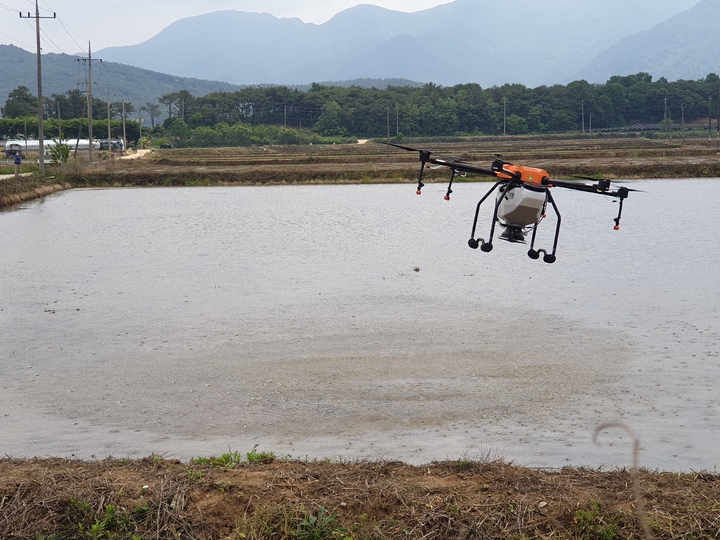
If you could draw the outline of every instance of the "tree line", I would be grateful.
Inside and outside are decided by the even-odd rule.
[[[129,131],[128,138],[139,138],[141,133],[177,146],[211,147],[277,143],[296,144],[355,138],[541,134],[614,129],[636,124],[654,124],[670,128],[681,124],[701,128],[720,118],[720,77],[713,73],[701,80],[668,82],[664,77],[655,81],[648,73],[612,77],[604,84],[591,84],[583,80],[568,84],[530,88],[518,83],[486,88],[471,83],[445,87],[430,83],[420,86],[389,86],[384,89],[313,84],[307,91],[280,86],[246,88],[232,92],[218,92],[199,97],[184,91],[165,94],[155,103],[147,103],[138,110],[129,103],[110,103],[94,98],[92,102],[93,118],[106,127],[109,117],[112,136],[116,136],[121,121]],[[50,124],[46,131],[52,136],[61,123],[82,133],[82,118],[87,116],[87,98],[80,90],[72,90],[63,95],[54,95],[44,99],[43,112]],[[19,132],[18,121],[36,126],[37,100],[26,87],[20,87],[9,95],[0,120],[0,136]],[[141,124],[140,115],[150,122]]]

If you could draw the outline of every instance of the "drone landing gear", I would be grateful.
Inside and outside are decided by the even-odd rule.
[[[543,256],[543,261],[550,264],[556,262],[556,252],[560,228],[561,222],[561,216],[554,200],[549,190],[547,193],[547,197],[553,208],[557,217],[557,221],[553,244],[552,252],[548,254],[547,250],[543,249],[536,250],[534,247],[537,230],[537,226],[534,228],[528,253],[530,259],[537,260],[542,252]]]
[[[508,192],[513,187],[513,181],[502,180],[496,183],[477,204],[471,237],[467,244],[473,249],[480,249],[484,252],[492,252],[495,226],[499,221],[498,216],[498,211],[502,198],[498,197],[494,207],[489,239],[477,238],[475,236],[480,208],[483,203],[500,185]],[[545,249],[535,249],[535,243],[537,231],[537,222],[533,229],[528,256],[537,261],[542,253],[544,263],[556,263],[556,253],[561,223],[561,216],[554,200],[549,190],[545,190],[546,196],[552,207],[557,217],[557,222],[553,241],[552,252]],[[505,229],[500,236],[501,239],[514,243],[524,243],[526,232],[522,226],[500,223]]]
[[[509,182],[506,180],[502,180],[495,183],[491,189],[486,193],[478,203],[476,209],[471,235],[471,238],[468,242],[469,247],[473,249],[480,247],[481,251],[486,252],[486,253],[492,251],[493,247],[492,241],[494,233],[495,224],[497,220],[497,214],[500,201],[497,201],[494,206],[493,218],[488,242],[481,238],[476,239],[475,236],[481,204],[501,185],[505,185]]]
[[[547,263],[554,263],[556,260],[556,256],[553,254],[549,254],[543,249],[538,250],[530,249],[528,252],[528,257],[535,260],[538,259],[541,253],[543,254],[543,261]]]
[[[490,252],[493,248],[493,244],[490,242],[486,242],[483,238],[477,239],[471,238],[468,242],[469,247],[473,249],[478,249],[479,246],[482,252]]]

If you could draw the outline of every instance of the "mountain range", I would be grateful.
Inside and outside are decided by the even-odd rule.
[[[343,11],[322,25],[309,24],[296,19],[280,19],[268,14],[222,11],[179,20],[152,38],[137,45],[102,49],[99,54],[107,60],[180,76],[223,81],[240,85],[265,84],[294,85],[361,78],[397,78],[447,85],[475,82],[485,87],[518,82],[530,87],[567,83],[580,78],[602,84],[608,77],[646,71],[657,77],[700,79],[700,65],[713,72],[719,52],[718,34],[709,27],[720,18],[719,0],[599,0],[591,3],[574,0],[457,0],[416,13],[403,13],[365,4]]]
[[[103,62],[93,62],[94,91],[100,99],[145,104],[164,94],[184,89],[197,96],[240,89],[244,85],[278,84],[301,88],[315,82],[337,85],[339,81],[355,81],[360,85],[436,83],[447,86],[474,82],[486,87],[517,83],[530,87],[567,83],[580,79],[602,84],[612,76],[647,72],[658,78],[695,80],[720,71],[720,34],[713,28],[720,19],[720,0],[598,0],[592,3],[575,0],[457,0],[416,13],[405,13],[363,4],[339,13],[326,23],[319,25],[257,13],[219,11],[176,21],[147,41],[131,46],[105,48],[92,54]],[[44,95],[85,87],[84,53],[77,57],[60,54],[43,55]],[[12,89],[22,85],[36,89],[35,55],[13,46],[0,45],[4,65],[0,85],[0,106]]]
[[[96,62],[93,58],[93,94],[104,101],[133,103],[138,106],[157,101],[158,97],[168,93],[186,90],[197,96],[205,95],[212,92],[230,92],[240,88],[227,82],[209,81],[182,77],[155,72],[136,67],[105,61],[98,57]],[[86,64],[83,58],[70,55],[53,53],[42,56],[43,95],[64,94],[70,90],[86,90]],[[0,78],[0,107],[4,106],[10,92],[20,86],[26,86],[35,96],[37,85],[37,68],[36,55],[18,47],[10,45],[0,45],[0,56],[3,60],[2,76]]]

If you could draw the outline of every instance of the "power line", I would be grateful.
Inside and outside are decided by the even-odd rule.
[[[8,35],[1,32],[0,31],[0,35],[1,35],[7,38],[11,41],[24,47],[30,48],[31,46],[30,44],[22,42],[18,40],[13,37]]]
[[[78,48],[78,50],[82,50],[83,47],[79,44],[78,43],[70,32],[64,24],[62,20],[58,17],[58,21],[67,34],[70,38],[75,44]]]
[[[42,42],[49,46],[49,48],[53,49],[56,52],[61,53],[63,52],[61,48],[56,45],[43,30],[41,30],[41,38]],[[49,18],[56,18],[54,17],[46,17]]]
[[[55,18],[55,14],[51,17],[40,17],[38,5],[36,0],[35,3],[35,19],[37,55],[37,72],[38,104],[38,128],[39,150],[39,170],[42,175],[44,172],[44,152],[43,109],[42,84],[41,58],[40,21],[41,18]],[[31,13],[27,13],[27,18],[31,17]],[[25,18],[21,12],[20,18]]]
[[[41,37],[41,41],[51,49],[52,49],[56,52],[62,53],[62,50],[49,38],[45,32],[41,28],[40,33]],[[23,12],[19,12],[21,18],[26,20],[26,24],[32,29],[35,30],[34,26],[29,20],[35,18],[35,16],[28,12],[24,15]],[[57,17],[53,13],[53,16],[40,16],[40,18],[49,18],[53,19]],[[30,47],[30,45],[24,44],[26,47]]]
[[[89,151],[88,158],[90,163],[92,164],[93,158],[93,145],[92,122],[92,88],[93,84],[92,79],[92,61],[98,61],[102,62],[102,59],[92,59],[91,45],[88,42],[88,58],[79,58],[78,61],[82,61],[86,63],[88,68],[87,74],[88,74],[86,89],[87,89],[88,124]]]
[[[78,43],[76,37],[59,17],[43,2],[46,7],[42,8],[38,8],[38,10],[52,15],[41,15],[40,18],[54,18],[60,22],[61,27],[73,43],[77,46],[78,50],[82,50],[83,46]],[[41,29],[41,40],[48,48],[57,53],[70,55],[50,37],[48,33]],[[0,2],[0,8],[15,13],[20,13],[21,18],[28,19],[26,21],[29,26],[34,29],[29,19],[34,18],[29,12],[25,15],[15,7],[12,7]],[[0,31],[0,35],[8,39],[12,42],[30,49],[32,45],[21,41]],[[35,6],[32,0],[27,0],[29,5]]]

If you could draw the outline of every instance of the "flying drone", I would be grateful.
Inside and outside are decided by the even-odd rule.
[[[538,259],[542,253],[544,262],[553,264],[556,260],[556,253],[561,222],[561,216],[551,193],[551,188],[556,187],[599,194],[617,198],[619,202],[619,209],[614,228],[618,231],[623,208],[623,203],[630,191],[637,191],[624,187],[611,190],[611,182],[602,178],[592,185],[576,181],[562,181],[551,178],[549,173],[542,169],[511,164],[503,161],[498,154],[489,169],[475,166],[459,160],[435,158],[431,152],[390,143],[384,143],[407,151],[418,152],[421,165],[417,189],[418,196],[422,193],[423,183],[423,174],[427,166],[436,165],[450,168],[452,173],[444,200],[450,200],[453,182],[458,174],[475,174],[494,177],[499,179],[478,202],[476,209],[469,246],[474,249],[480,248],[484,252],[492,252],[496,223],[504,230],[499,238],[512,243],[525,243],[526,235],[532,231],[528,256],[532,259]],[[534,249],[538,225],[545,218],[548,201],[552,207],[557,219],[552,249],[549,253],[546,249]],[[481,205],[497,190],[496,194],[492,222],[488,239],[476,238],[476,232]],[[588,180],[596,180],[591,178],[579,177]]]

